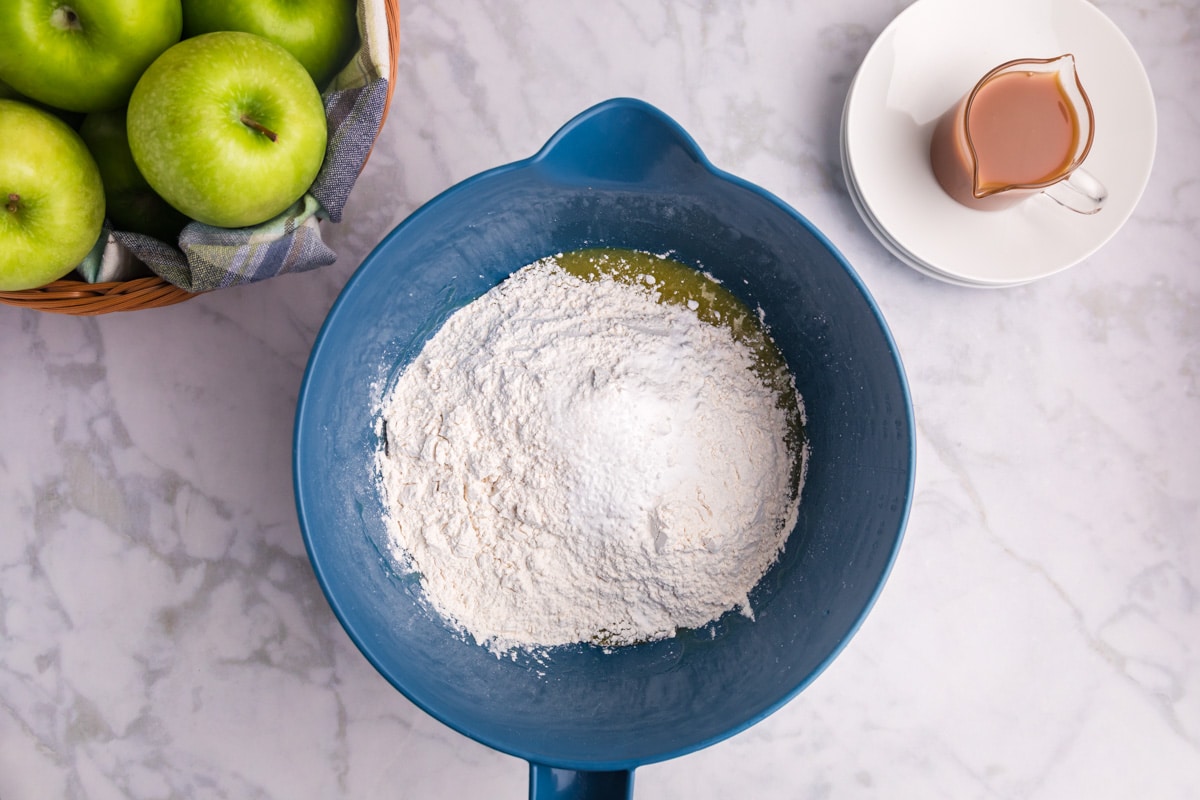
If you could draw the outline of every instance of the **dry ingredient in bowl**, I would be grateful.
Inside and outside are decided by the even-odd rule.
[[[425,597],[442,616],[496,652],[583,642],[614,646],[673,636],[678,628],[699,628],[735,608],[752,617],[747,595],[777,558],[795,522],[803,466],[797,434],[802,406],[782,362],[764,361],[765,334],[747,335],[748,308],[740,316],[727,310],[731,294],[706,277],[708,288],[688,297],[639,265],[656,257],[624,251],[586,251],[532,263],[450,317],[398,379],[381,406],[379,470],[392,552],[404,567],[418,572]]]

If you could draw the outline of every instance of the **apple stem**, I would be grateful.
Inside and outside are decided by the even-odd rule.
[[[11,213],[16,213],[19,209],[20,196],[16,193],[10,193],[8,196],[8,202],[6,206],[6,210]]]
[[[51,15],[51,23],[60,29],[67,30],[79,30],[83,28],[77,12],[69,6],[58,6],[53,11]]]
[[[260,123],[243,114],[241,117],[241,122],[252,129],[264,135],[272,142],[276,142],[279,136],[273,131],[267,128]]]

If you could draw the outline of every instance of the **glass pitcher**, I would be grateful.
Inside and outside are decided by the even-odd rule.
[[[930,157],[934,175],[946,193],[965,206],[982,210],[1000,210],[1043,192],[1064,207],[1083,214],[1093,214],[1102,209],[1107,193],[1102,183],[1080,167],[1091,149],[1095,123],[1093,108],[1076,72],[1074,55],[1066,54],[1050,59],[1019,59],[1006,62],[987,72],[970,91],[941,116],[936,123],[930,145]]]

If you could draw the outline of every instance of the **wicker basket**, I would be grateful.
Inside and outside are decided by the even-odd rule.
[[[197,296],[156,276],[152,276],[117,282],[91,283],[76,279],[62,279],[31,290],[0,292],[0,303],[53,313],[87,316],[167,306],[179,303]],[[382,0],[387,17],[390,73],[380,130],[387,115],[394,89],[399,48],[399,0]]]

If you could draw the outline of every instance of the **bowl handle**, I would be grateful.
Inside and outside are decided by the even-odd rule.
[[[529,800],[631,800],[633,795],[633,770],[599,771],[581,771],[557,768],[530,763]]]
[[[556,132],[530,161],[554,178],[569,183],[611,182],[641,184],[671,184],[712,168],[696,143],[684,129],[659,109],[643,101],[629,98],[616,98],[601,103],[579,114]]]

